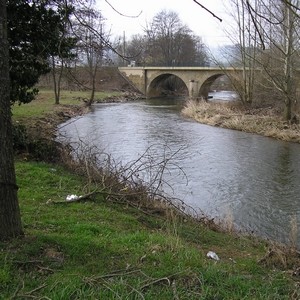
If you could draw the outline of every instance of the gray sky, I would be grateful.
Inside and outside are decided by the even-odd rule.
[[[97,0],[97,7],[106,19],[106,23],[107,29],[111,31],[114,36],[123,36],[123,31],[129,40],[132,34],[143,33],[143,28],[148,20],[149,23],[155,15],[164,9],[177,12],[182,22],[188,26],[195,34],[202,37],[204,42],[209,46],[216,46],[230,43],[223,30],[228,22],[228,15],[224,7],[223,2],[229,2],[225,0],[198,0],[198,2],[205,6],[218,16],[223,19],[223,23],[219,21],[206,11],[203,9],[192,0],[111,0],[107,0],[116,10],[125,15],[135,16],[139,15],[139,18],[128,18],[121,16],[111,8],[105,0]]]

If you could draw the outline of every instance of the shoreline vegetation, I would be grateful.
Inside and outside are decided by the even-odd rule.
[[[229,102],[198,101],[193,101],[189,100],[181,113],[185,116],[193,119],[200,123],[223,128],[237,130],[245,132],[257,134],[262,136],[269,137],[284,141],[291,142],[300,143],[300,128],[299,121],[295,118],[294,122],[290,123],[283,120],[281,112],[277,108],[267,107],[252,108],[243,105],[238,102]]]
[[[228,220],[227,228],[223,228],[210,220],[190,218],[172,207],[159,202],[150,202],[142,196],[143,187],[132,188],[130,184],[125,186],[118,179],[121,173],[108,174],[92,168],[86,160],[76,163],[66,158],[52,162],[37,161],[28,151],[31,143],[35,148],[40,140],[53,139],[57,125],[71,118],[87,112],[83,104],[84,96],[68,92],[64,94],[60,105],[54,105],[53,95],[47,90],[41,92],[38,99],[30,104],[12,107],[15,126],[25,126],[26,131],[20,130],[19,135],[25,145],[22,153],[16,156],[16,171],[19,188],[19,199],[25,236],[12,241],[0,244],[0,299],[211,299],[298,299],[300,295],[300,254],[296,247],[297,228],[291,227],[291,244],[286,246],[254,237],[236,233],[232,228],[232,220]],[[85,195],[82,201],[65,201],[68,194]],[[114,101],[123,97],[121,93],[112,94],[102,93],[99,98],[113,97]],[[46,152],[44,146],[40,150],[45,156]],[[195,113],[199,114],[199,107],[195,107]]]

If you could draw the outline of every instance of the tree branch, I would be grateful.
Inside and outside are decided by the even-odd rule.
[[[142,12],[141,10],[139,14],[135,16],[131,16],[127,15],[121,13],[112,6],[109,1],[105,0],[106,3],[117,13],[122,16],[130,18],[136,18],[140,16]]]
[[[208,12],[214,17],[220,21],[221,23],[222,21],[222,19],[217,16],[211,11],[197,1],[196,0],[192,0],[202,8]]]
[[[252,13],[252,9],[253,9],[250,4],[248,0],[246,2],[246,3],[248,10],[249,13],[253,24],[254,24],[256,32],[258,33],[260,41],[261,41],[263,50],[265,50],[265,44],[263,38],[259,29],[257,25],[257,23]]]

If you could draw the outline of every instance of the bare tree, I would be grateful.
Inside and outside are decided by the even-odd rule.
[[[53,5],[57,10],[61,11],[61,22],[58,27],[58,31],[59,39],[56,46],[52,52],[50,65],[51,63],[54,90],[55,98],[55,104],[59,104],[60,101],[61,83],[65,67],[66,67],[68,63],[76,57],[75,53],[73,50],[75,47],[77,39],[71,34],[70,21],[71,16],[74,9],[75,1],[73,0],[65,0],[63,1],[54,1]]]
[[[127,46],[122,48],[124,48],[124,54],[129,57],[133,57],[131,59],[135,61],[137,65],[143,65],[141,66],[147,65],[148,57],[147,45],[147,41],[146,37],[140,34],[139,34],[132,36],[131,40],[125,45]]]
[[[246,9],[251,18],[251,22],[255,28],[255,32],[259,38],[261,47],[264,51],[260,56],[255,58],[258,66],[263,70],[266,80],[272,84],[279,93],[284,103],[284,116],[286,120],[292,119],[292,105],[296,100],[296,67],[298,63],[300,46],[299,41],[299,17],[298,13],[299,9],[299,0],[293,0],[289,1],[283,0],[254,0],[256,1],[243,0]]]
[[[240,93],[241,98],[244,103],[252,103],[253,99],[253,92],[255,75],[257,44],[257,39],[256,32],[251,25],[251,19],[249,15],[246,11],[245,3],[241,0],[239,4],[237,0],[238,23],[239,31],[238,39],[239,37],[239,47],[242,65],[243,72],[242,83],[242,93]]]
[[[78,54],[81,61],[82,65],[87,67],[88,72],[89,76],[90,87],[91,93],[90,98],[86,105],[90,106],[93,103],[96,89],[96,77],[100,67],[103,65],[105,57],[105,52],[109,49],[113,49],[109,41],[109,34],[105,32],[105,28],[104,19],[101,13],[95,9],[93,5],[93,1],[89,1],[88,5],[77,10],[75,23],[73,28],[73,32],[75,33],[78,40]]]
[[[22,228],[17,193],[17,189],[14,166],[13,148],[12,141],[12,127],[10,105],[10,95],[9,72],[9,56],[7,34],[7,27],[6,4],[6,0],[0,0],[0,240],[3,240],[18,236],[22,234]]]
[[[232,61],[235,67],[242,68],[243,72],[242,80],[237,78],[232,78],[232,82],[239,94],[241,100],[245,103],[252,103],[253,99],[269,98],[270,100],[280,99],[284,106],[284,111],[283,115],[286,120],[290,120],[293,116],[293,105],[297,100],[296,96],[297,68],[299,64],[299,53],[300,48],[299,39],[299,0],[288,1],[284,0],[231,0],[232,8],[232,15],[235,22],[234,30],[235,34],[229,34],[233,39],[237,56]]]
[[[256,58],[257,60],[258,42],[257,34],[254,28],[250,14],[248,13],[246,4],[244,0],[232,0],[230,4],[231,4],[229,11],[233,20],[232,25],[232,30],[228,29],[227,34],[230,38],[233,44],[232,46],[223,48],[224,56],[227,62],[226,65],[239,70],[235,73],[231,73],[227,72],[227,75],[232,85],[238,94],[242,103],[246,104],[250,104],[253,102],[255,83],[258,77],[256,71],[257,65]],[[217,63],[222,67],[225,63]],[[240,70],[242,70],[242,77],[240,74]],[[226,74],[226,67],[224,71]],[[254,6],[257,10],[258,7]]]
[[[147,24],[144,30],[146,35],[146,43],[148,59],[148,63],[151,64],[172,66],[203,65],[207,64],[207,57],[205,53],[205,48],[200,38],[195,36],[189,28],[182,23],[177,13],[173,11],[163,10],[157,14],[149,24]],[[200,50],[201,54],[198,54]]]

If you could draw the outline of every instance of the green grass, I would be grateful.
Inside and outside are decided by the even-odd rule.
[[[295,283],[287,273],[273,266],[269,267],[256,262],[266,254],[264,244],[252,238],[240,237],[210,230],[205,226],[193,221],[178,217],[168,218],[146,214],[135,208],[109,201],[99,194],[94,200],[81,203],[51,204],[51,201],[63,201],[68,194],[82,195],[88,191],[84,179],[70,173],[59,166],[42,163],[17,161],[16,166],[17,179],[19,187],[19,199],[24,227],[25,236],[8,243],[0,243],[0,299],[135,299],[273,299],[289,299],[295,288]],[[221,259],[217,262],[208,259],[205,254],[210,250],[215,251]]]
[[[40,117],[53,111],[59,109],[59,105],[55,105],[55,100],[54,91],[47,89],[40,89],[39,94],[36,99],[29,103],[20,105],[17,103],[13,104],[12,111],[14,120],[17,120],[30,117]],[[82,99],[88,99],[91,93],[87,91],[70,91],[62,90],[61,92],[60,105],[83,105]],[[95,92],[95,100],[102,100],[107,97],[114,96],[118,96],[122,93],[118,92]]]

